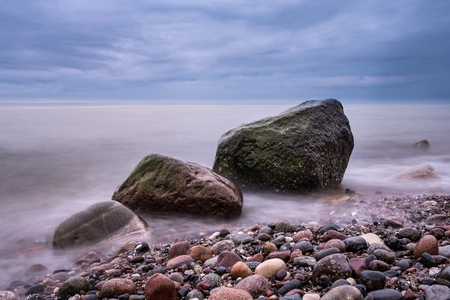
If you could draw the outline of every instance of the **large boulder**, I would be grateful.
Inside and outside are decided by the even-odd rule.
[[[347,118],[339,101],[332,99],[307,101],[278,115],[240,126],[225,133],[220,139],[214,163],[213,170],[245,187],[298,191],[317,190],[339,186],[343,178],[354,144],[352,132]]]
[[[92,245],[101,242],[111,241],[121,239],[128,237],[147,234],[150,230],[146,222],[125,206],[115,201],[105,201],[92,205],[85,210],[77,213],[61,223],[55,230],[53,237],[52,244],[54,248],[69,248],[86,245]]]
[[[231,181],[207,168],[194,163],[156,154],[152,154],[146,157],[139,163],[126,180],[114,193],[112,199],[121,202],[132,210],[148,213],[184,213],[208,216],[230,217],[240,215],[243,207],[243,197],[239,188]]]

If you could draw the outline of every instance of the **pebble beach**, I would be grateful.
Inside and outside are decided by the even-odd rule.
[[[10,282],[7,289],[1,292],[1,299],[65,299],[78,300],[115,299],[124,300],[165,299],[305,299],[450,299],[450,269],[449,265],[450,249],[450,196],[425,195],[400,197],[377,194],[370,197],[347,190],[347,199],[329,217],[297,224],[284,220],[281,215],[278,222],[272,223],[256,220],[254,225],[247,228],[225,227],[207,232],[198,232],[189,236],[176,236],[176,228],[167,229],[172,233],[169,239],[156,243],[145,240],[127,241],[108,254],[93,248],[74,262],[71,269],[51,270],[45,265],[35,264],[27,267],[22,278]]]

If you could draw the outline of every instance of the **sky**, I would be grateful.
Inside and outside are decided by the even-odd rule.
[[[241,102],[276,103],[314,99],[335,98],[343,102],[368,103],[378,102],[395,103],[450,103],[450,0],[429,1],[411,0],[320,1],[266,0],[188,1],[160,0],[150,1],[82,0],[72,1],[25,1],[4,1],[0,7],[0,103],[39,102],[147,102],[152,103]]]

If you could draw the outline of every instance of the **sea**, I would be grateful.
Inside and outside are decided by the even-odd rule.
[[[12,280],[21,280],[25,269],[32,264],[41,263],[51,270],[70,268],[75,260],[96,247],[67,251],[55,251],[50,246],[55,227],[69,217],[95,203],[110,200],[114,191],[127,177],[139,161],[148,154],[157,153],[197,163],[212,168],[219,139],[224,132],[245,123],[278,114],[297,104],[269,105],[161,105],[85,104],[81,105],[59,104],[8,105],[0,105],[0,288],[6,288]],[[450,194],[450,105],[348,105],[344,104],[344,111],[350,122],[355,144],[342,184],[342,193],[286,194],[278,193],[244,192],[244,208],[241,218],[230,220],[216,220],[199,215],[189,216],[143,216],[152,229],[152,234],[141,238],[150,244],[162,242],[168,238],[207,235],[221,228],[246,228],[258,222],[274,222],[283,218],[295,224],[328,218],[339,207],[346,206],[344,190],[349,189],[361,195],[395,195]],[[424,163],[433,167],[439,178],[427,181],[394,181],[390,175]],[[430,144],[429,150],[417,149],[413,144],[425,138]],[[117,245],[98,245],[106,253],[113,251]]]

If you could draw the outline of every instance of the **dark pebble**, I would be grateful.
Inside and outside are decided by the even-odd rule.
[[[379,290],[373,291],[368,293],[368,296],[372,296],[374,300],[402,300],[403,298],[402,294],[398,291],[391,289],[382,289],[384,290]]]
[[[386,276],[384,273],[377,271],[365,270],[367,271],[362,271],[360,275],[360,282],[366,286],[369,291],[377,290],[382,289],[384,288],[386,280]]]
[[[331,225],[326,225],[320,228],[319,233],[319,234],[323,234],[322,235],[326,233],[327,231],[332,230],[338,231],[341,227],[339,225],[333,224]]]
[[[427,253],[423,253],[421,256],[420,261],[423,266],[427,268],[436,267],[437,265],[436,261],[435,260],[431,255]]]
[[[313,246],[310,242],[306,241],[301,241],[297,243],[292,247],[292,251],[294,251],[297,249],[301,250],[303,254],[306,253],[312,253],[314,250]]]
[[[327,256],[333,254],[340,253],[340,250],[336,248],[329,248],[321,251],[315,256],[315,259],[318,261]]]
[[[279,289],[277,290],[276,294],[283,295],[294,289],[299,288],[300,288],[302,284],[301,284],[300,280],[296,279],[292,279],[294,280],[289,281],[283,286]]]
[[[367,249],[367,243],[365,239],[361,237],[357,236],[353,237],[351,237],[344,240],[343,242],[345,243],[347,252],[357,252],[362,250]]]
[[[436,284],[436,280],[432,278],[425,278],[421,279],[421,284],[427,285],[431,285]]]
[[[343,285],[350,285],[350,283],[345,279],[340,279],[336,280],[331,286],[331,288],[332,288]]]
[[[25,291],[25,294],[26,296],[34,294],[38,294],[43,292],[45,288],[45,285],[39,284],[32,286]]]

